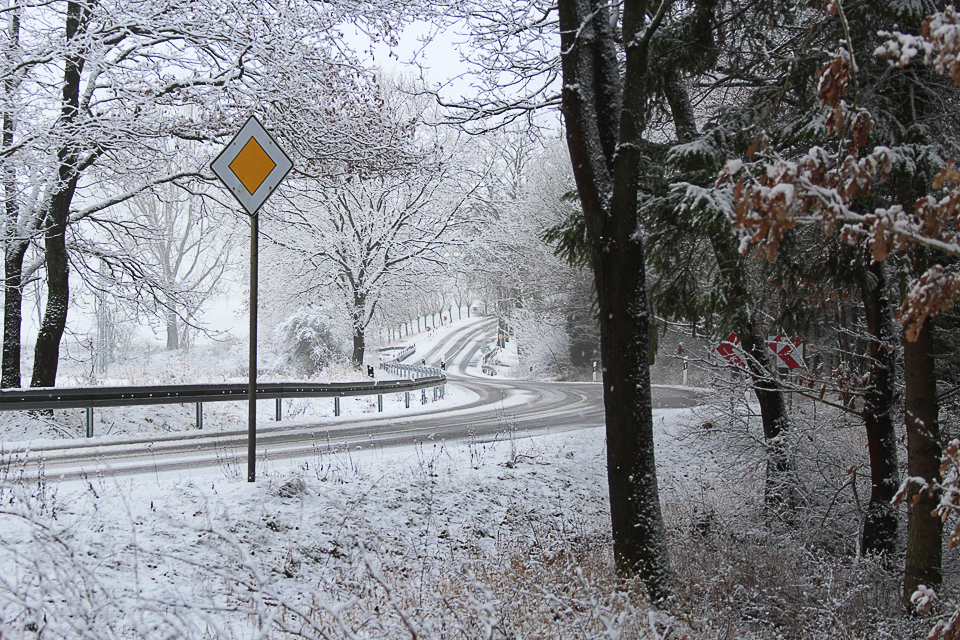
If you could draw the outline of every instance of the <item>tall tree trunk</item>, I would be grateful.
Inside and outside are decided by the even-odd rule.
[[[355,367],[362,368],[364,363],[365,349],[365,324],[366,300],[361,294],[355,294],[352,313],[353,333],[353,343],[352,360]]]
[[[51,197],[45,225],[44,244],[47,279],[47,297],[44,314],[35,347],[35,358],[31,387],[55,387],[59,356],[59,347],[65,327],[69,300],[69,269],[65,237],[71,203],[76,189],[80,170],[79,152],[71,143],[58,150],[58,183]],[[65,60],[60,119],[62,126],[68,127],[77,120],[82,69],[84,64],[83,54],[77,53]],[[67,4],[65,34],[67,43],[75,40],[85,27],[89,17],[89,3],[72,1]]]
[[[619,575],[641,577],[652,600],[658,601],[672,592],[672,578],[658,492],[654,450],[649,371],[647,363],[650,318],[646,294],[643,242],[637,231],[640,152],[643,130],[647,123],[648,39],[657,26],[647,24],[647,3],[628,1],[623,4],[622,42],[630,42],[622,68],[618,57],[611,6],[604,0],[559,0],[563,81],[562,108],[565,120],[567,143],[584,217],[594,272],[600,321],[606,419],[608,478],[615,564]]]
[[[788,445],[785,439],[790,427],[788,408],[767,336],[757,320],[756,303],[749,287],[745,259],[738,251],[738,242],[732,233],[725,230],[711,234],[711,244],[719,269],[719,275],[725,294],[731,305],[728,312],[733,324],[732,328],[740,339],[742,348],[749,354],[748,367],[760,411],[767,456],[765,488],[765,503],[769,509],[786,517],[797,506]]]
[[[62,193],[54,197],[48,219],[44,239],[45,263],[47,279],[47,295],[43,318],[35,345],[34,366],[31,387],[55,387],[59,358],[59,346],[65,328],[69,298],[69,271],[65,239],[67,208],[72,194],[72,188],[69,195]],[[76,178],[71,182],[75,188]]]
[[[26,239],[19,236],[19,208],[17,200],[16,173],[13,162],[9,157],[3,165],[3,190],[5,223],[4,246],[4,319],[2,359],[0,366],[0,388],[19,388],[21,384],[21,370],[22,282],[23,262],[28,243]],[[9,74],[3,81],[5,104],[2,117],[2,145],[5,150],[13,146],[16,128],[15,104],[19,80],[15,74]],[[10,57],[18,55],[20,23],[20,8],[12,8],[8,15],[8,48]]]
[[[180,349],[179,323],[176,313],[172,311],[168,311],[166,321],[166,334],[167,338],[166,345],[166,350],[176,350]]]
[[[647,585],[654,600],[669,593],[671,578],[659,498],[655,462],[649,369],[647,365],[649,322],[645,286],[643,248],[641,242],[625,233],[619,247],[595,254],[595,277],[597,286],[606,415],[608,481],[614,549],[618,572],[623,575],[639,574]]]
[[[364,361],[365,351],[365,333],[363,327],[359,325],[354,326],[352,359],[356,367],[362,367]]]
[[[4,315],[2,364],[2,373],[0,373],[0,388],[19,388],[21,384],[21,366],[22,288],[23,264],[27,243],[10,237],[8,232],[7,243],[5,248]]]
[[[934,320],[929,318],[924,323],[916,341],[904,343],[905,406],[908,446],[908,476],[922,478],[929,482],[939,477],[941,454],[938,405],[936,385],[933,331]],[[940,518],[931,516],[939,501],[939,496],[917,491],[914,486],[908,495],[908,526],[903,598],[904,605],[910,607],[909,598],[920,584],[937,590],[942,582],[942,524]]]
[[[789,416],[784,393],[780,383],[773,354],[768,345],[768,337],[758,326],[754,314],[751,315],[741,334],[742,346],[749,355],[749,368],[754,388],[754,392],[759,404],[766,451],[765,503],[769,509],[788,518],[796,506],[796,500],[789,448],[786,438],[789,428]]]
[[[749,369],[760,410],[767,455],[765,491],[765,502],[769,508],[784,514],[794,509],[796,502],[788,447],[784,439],[789,429],[789,415],[773,355],[768,346],[768,339],[756,320],[755,301],[748,283],[745,260],[739,251],[739,239],[729,225],[713,230],[710,239],[725,294],[732,307],[726,316],[734,321],[734,330],[741,340],[743,349],[750,354]],[[680,73],[675,69],[668,69],[664,79],[663,90],[671,111],[679,141],[688,141],[697,137],[698,133],[694,107]]]
[[[885,263],[873,262],[869,268],[871,279],[861,285],[867,327],[871,337],[869,348],[870,356],[870,375],[862,414],[866,431],[871,470],[871,497],[864,516],[860,549],[862,554],[884,554],[889,556],[896,551],[898,520],[897,511],[891,504],[899,485],[898,456],[893,413],[896,400],[896,351],[894,327],[890,304],[887,294],[887,275]]]

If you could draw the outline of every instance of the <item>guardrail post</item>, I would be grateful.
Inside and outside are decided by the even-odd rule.
[[[436,402],[437,400],[437,387],[433,387],[433,401]]]
[[[86,418],[85,422],[86,430],[86,437],[89,438],[93,437],[94,433],[93,424],[93,407],[86,407]]]
[[[421,404],[426,404],[428,400],[427,399],[426,390],[425,387],[422,391]]]
[[[278,397],[276,400],[276,420],[277,422],[281,421],[282,417],[282,399]]]
[[[202,403],[197,401],[196,406],[196,426],[198,430],[203,428],[203,418]]]
[[[409,409],[410,405],[410,392],[406,390],[405,395],[405,408]]]
[[[378,394],[377,398],[378,398],[377,402],[378,406],[378,412],[382,412],[383,410],[383,398],[382,394]]]
[[[340,398],[335,396],[334,401],[334,415],[338,417],[340,416]]]

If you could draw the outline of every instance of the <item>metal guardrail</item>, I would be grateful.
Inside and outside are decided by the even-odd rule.
[[[380,356],[383,360],[383,362],[400,362],[416,351],[416,343],[404,346],[392,347],[383,348],[379,350]]]
[[[421,365],[410,365],[400,364],[393,362],[384,362],[380,364],[381,369],[393,375],[402,375],[411,379],[416,380],[432,377],[445,377],[443,369]]]
[[[485,373],[489,373],[489,375],[496,375],[496,370],[490,363],[500,351],[499,347],[490,348],[482,357],[481,364],[481,370]]]
[[[197,428],[202,428],[202,404],[206,402],[240,401],[249,399],[249,386],[245,383],[166,386],[71,388],[35,388],[20,390],[0,390],[0,411],[87,408],[87,437],[92,437],[93,408],[161,404],[182,404],[197,403]],[[407,408],[409,405],[409,392],[423,390],[422,402],[426,402],[426,389],[434,387],[434,400],[442,396],[447,377],[440,374],[409,380],[399,380],[341,383],[259,383],[256,388],[256,399],[275,399],[277,403],[277,420],[281,420],[281,400],[285,398],[303,398],[332,397],[335,401],[335,415],[339,415],[339,401],[340,397],[378,395],[378,407],[382,412],[382,394],[405,392]]]

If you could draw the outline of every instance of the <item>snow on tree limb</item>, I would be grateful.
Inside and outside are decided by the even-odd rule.
[[[865,147],[874,124],[870,112],[850,104],[842,97],[855,78],[855,65],[845,46],[841,46],[820,72],[818,95],[825,110],[823,124],[838,140],[836,151],[814,146],[794,160],[781,154],[763,134],[747,152],[747,159],[731,159],[723,166],[716,185],[729,185],[736,203],[730,216],[734,226],[749,233],[740,246],[744,254],[753,243],[759,256],[775,260],[781,240],[799,224],[821,224],[828,235],[838,234],[851,246],[864,239],[875,261],[885,260],[891,254],[922,246],[953,256],[960,256],[960,237],[957,232],[960,209],[960,174],[952,162],[942,169],[931,184],[931,192],[908,208],[898,205],[862,210],[865,197],[870,195],[872,183],[885,180],[898,159],[895,151],[885,146]],[[922,35],[884,34],[890,39],[875,52],[891,59],[893,65],[904,66],[923,50],[927,64],[934,64],[938,71],[949,72],[960,86],[960,19],[952,8],[925,20]],[[960,297],[960,276],[936,264],[912,282],[898,315],[910,340],[915,339],[925,319],[950,308]]]

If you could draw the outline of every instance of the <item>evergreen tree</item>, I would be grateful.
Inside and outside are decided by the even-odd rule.
[[[817,61],[818,74],[791,74],[785,87],[796,84],[816,91],[817,103],[785,121],[788,126],[757,128],[754,156],[728,163],[721,175],[729,174],[735,204],[732,216],[738,226],[750,230],[764,255],[775,258],[782,241],[801,218],[822,222],[829,235],[835,232],[848,244],[865,243],[863,290],[866,311],[882,308],[885,273],[874,265],[895,250],[906,251],[897,279],[914,280],[899,317],[905,326],[904,361],[909,476],[935,482],[939,471],[940,453],[932,316],[953,302],[935,283],[945,266],[942,250],[953,251],[939,238],[942,210],[928,194],[931,186],[957,179],[944,172],[945,159],[959,155],[954,135],[957,91],[932,69],[917,62],[903,61],[895,68],[874,54],[889,52],[888,35],[877,30],[899,28],[919,33],[924,13],[934,7],[892,2],[829,2],[810,40],[822,52],[832,43],[837,53]],[[939,503],[934,492],[915,487],[910,496],[904,599],[907,603],[919,583],[934,587],[940,584],[940,520],[929,516]],[[891,430],[885,420],[867,421],[874,485],[873,498],[884,500],[893,477],[882,477],[882,468],[895,469]],[[881,321],[871,329],[876,347],[870,384],[879,385],[892,378],[890,358],[878,358],[891,342],[883,312],[873,314]],[[890,548],[889,536],[895,529],[886,516],[871,507],[865,524],[864,547]],[[867,395],[867,405],[874,418],[890,413],[878,390]]]

